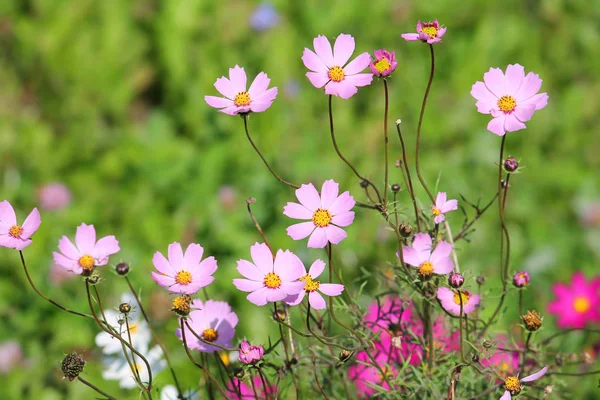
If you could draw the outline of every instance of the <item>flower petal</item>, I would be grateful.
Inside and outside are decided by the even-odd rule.
[[[240,274],[246,278],[252,280],[262,282],[265,276],[265,275],[257,266],[250,262],[246,260],[241,259],[237,261],[237,269]]]
[[[535,95],[526,100],[523,101],[519,104],[527,104],[525,105],[534,104],[535,106],[535,110],[539,110],[543,108],[547,105],[548,99],[548,94],[546,93],[542,93]]]
[[[214,85],[218,92],[227,98],[233,100],[235,96],[239,91],[234,87],[232,83],[227,77],[222,77],[217,79]]]
[[[452,245],[444,241],[440,241],[442,242],[439,242],[434,250],[431,255],[430,260],[434,265],[438,262],[444,258],[448,257],[451,254],[452,250]],[[413,246],[414,248],[414,243]]]
[[[260,243],[256,242],[250,249],[251,257],[253,261],[256,266],[263,274],[263,276],[273,271],[273,256],[268,246],[264,243]]]
[[[500,136],[503,136],[506,132],[504,128],[505,119],[506,119],[505,115],[501,115],[497,117],[495,117],[488,123],[487,128],[489,131]]]
[[[526,75],[521,86],[514,96],[518,103],[526,100],[538,93],[541,87],[543,81],[539,77],[539,75],[531,72]]]
[[[345,227],[351,225],[353,222],[355,217],[355,213],[353,212],[344,212],[333,216],[331,223],[338,226]]]
[[[512,398],[512,397],[509,391],[507,390],[506,389],[503,395],[499,400],[511,400]]]
[[[319,72],[307,72],[306,75],[307,77],[313,85],[317,88],[322,88],[326,83],[330,81],[330,79],[327,73]]]
[[[529,121],[533,115],[535,111],[535,104],[518,104],[514,111],[512,115],[514,115],[519,121],[524,122]]]
[[[304,206],[298,203],[288,202],[284,208],[283,214],[291,218],[308,220],[312,219],[313,213]]]
[[[548,369],[548,366],[546,366],[539,371],[538,372],[528,376],[521,379],[519,380],[522,382],[529,382],[534,381],[540,378],[544,375],[545,375]]]
[[[232,86],[236,93],[246,91],[247,79],[246,74],[244,68],[240,67],[237,65],[229,69],[229,75]]]
[[[329,296],[336,296],[340,295],[343,291],[345,286],[341,284],[323,283],[319,285],[319,291]]]
[[[317,55],[324,63],[328,69],[334,66],[333,61],[333,54],[331,45],[329,41],[326,36],[320,35],[313,40],[313,44],[315,51]]]
[[[330,207],[329,210],[333,216],[344,213],[349,211],[356,205],[356,201],[354,200],[353,196],[350,195],[349,190],[341,194],[334,202]]]
[[[325,231],[326,236],[327,240],[333,244],[337,244],[339,243],[347,237],[347,233],[342,229],[334,225],[328,225],[327,227],[321,228],[321,229]],[[319,230],[319,228],[316,229]]]
[[[230,107],[234,105],[234,102],[231,100],[219,97],[211,96],[204,96],[204,99],[207,104],[212,107],[217,108],[221,108]]]
[[[362,87],[367,86],[371,84],[373,79],[373,74],[369,73],[360,73],[362,74],[351,75],[346,77],[344,81],[351,84],[356,87]]]
[[[327,209],[327,211],[336,199],[337,199],[339,191],[339,184],[332,179],[327,180],[323,183],[321,191],[320,208]]]
[[[38,229],[41,223],[41,219],[40,214],[37,208],[34,208],[25,220],[22,226],[23,230],[21,234],[21,239],[25,240],[30,238]]]
[[[111,255],[118,253],[120,250],[119,243],[113,235],[111,235],[102,238],[96,243],[91,253],[92,256],[97,259],[103,259]]]
[[[236,288],[241,291],[246,292],[253,292],[258,290],[264,287],[264,283],[261,281],[254,281],[254,280],[235,278],[237,279],[233,279],[233,283]],[[238,265],[238,271],[239,269],[239,263]]]
[[[248,95],[249,93],[251,99],[253,99],[267,90],[271,80],[268,77],[266,73],[260,72],[255,78],[250,86],[248,90]]]
[[[271,289],[264,287],[261,289],[259,289],[251,293],[247,296],[247,300],[254,304],[258,306],[262,306],[266,304],[267,304],[267,297],[268,293]]]
[[[336,39],[334,46],[333,55],[333,65],[339,66],[341,67],[345,65],[350,58],[355,48],[355,42],[354,38],[350,35],[346,34],[340,34]]]
[[[514,114],[509,114],[511,115],[507,115],[505,120],[504,127],[507,132],[511,132],[523,129],[527,128],[526,127],[526,125],[517,119]]]
[[[423,233],[418,233],[413,237],[412,247],[418,252],[427,254],[427,259],[429,259],[429,254],[431,253],[432,241],[431,237],[427,234]]]
[[[309,302],[311,307],[317,310],[325,309],[326,307],[326,303],[323,297],[316,291],[309,293]]]
[[[172,242],[168,247],[168,259],[174,271],[175,270],[180,270],[184,266],[183,251],[180,243],[176,242]]]
[[[312,248],[324,248],[327,243],[327,237],[324,228],[318,228],[314,230],[314,231],[311,235],[307,244],[307,247]]]
[[[84,223],[77,228],[76,235],[76,243],[77,247],[82,254],[90,255],[94,249],[96,238],[96,234],[95,229],[93,225],[87,225]]]
[[[77,274],[79,274],[82,272],[82,268],[77,262],[77,261],[70,259],[64,256],[64,255],[57,252],[53,252],[53,254],[54,262],[60,266],[64,268]]]
[[[371,62],[371,57],[368,52],[364,52],[359,55],[347,65],[343,69],[346,77],[357,74],[361,72],[367,68]],[[369,75],[373,74],[366,74]]]
[[[404,39],[408,41],[418,41],[419,39],[419,34],[417,33],[404,33],[406,34],[401,34],[401,37]]]
[[[315,224],[311,221],[305,222],[296,224],[289,226],[286,230],[288,235],[294,240],[301,240],[305,238],[311,234],[314,230],[316,228]]]
[[[278,250],[274,263],[273,271],[282,278],[282,281],[287,282],[295,281],[306,274],[306,270],[302,262],[297,255],[288,250],[284,251]]]
[[[505,84],[506,80],[504,74],[500,68],[491,68],[488,72],[484,73],[484,82],[489,91],[490,91],[498,98],[506,94]]]
[[[9,228],[13,226],[17,225],[16,216],[15,212],[11,204],[7,200],[3,200],[5,201],[0,202],[0,223],[2,223]]]
[[[321,275],[321,274],[325,268],[326,265],[325,262],[320,259],[316,259],[312,264],[310,268],[308,274],[312,277],[310,278],[314,279]]]
[[[58,247],[62,254],[68,258],[72,260],[78,261],[82,255],[79,251],[66,235],[59,239]]]
[[[157,251],[154,255],[152,261],[154,266],[161,274],[166,275],[174,276],[175,272],[168,261],[161,252]],[[62,249],[60,250],[64,253]]]
[[[525,75],[524,71],[524,67],[518,64],[511,64],[507,66],[505,75],[506,79],[506,94],[510,95],[514,95],[522,85]]]
[[[321,201],[319,194],[314,186],[310,183],[308,184],[303,184],[300,188],[295,191],[296,196],[302,205],[304,205],[309,211],[314,212],[319,208]]]
[[[320,57],[311,50],[307,48],[305,48],[302,56],[302,60],[306,68],[314,72],[319,73],[323,73],[326,77],[328,70],[328,68]]]

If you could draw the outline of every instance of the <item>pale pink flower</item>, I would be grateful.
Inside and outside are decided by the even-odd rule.
[[[171,293],[186,294],[194,294],[214,281],[213,273],[217,270],[217,261],[212,256],[202,260],[203,253],[204,249],[198,244],[193,243],[188,246],[184,254],[180,243],[174,242],[168,246],[168,259],[161,253],[157,251],[154,255],[153,259],[153,263],[158,272],[152,272],[152,277],[155,282],[168,289]]]
[[[424,278],[430,277],[433,274],[444,275],[452,272],[454,265],[450,257],[452,250],[452,245],[444,241],[439,242],[432,252],[432,238],[427,234],[419,233],[414,236],[412,246],[403,246],[403,258],[404,262],[414,267],[418,268],[419,275]]]
[[[34,208],[24,221],[22,225],[17,224],[16,214],[11,204],[6,200],[0,202],[0,247],[14,248],[21,251],[32,243],[31,237],[37,230],[41,223],[41,219],[38,209]]]
[[[396,68],[398,64],[395,58],[395,52],[389,53],[386,49],[374,50],[374,60],[370,63],[369,67],[371,71],[375,76],[382,77],[386,77],[390,75]]]
[[[456,315],[460,315],[461,309],[461,300],[462,302],[462,313],[466,315],[474,311],[480,300],[480,295],[473,294],[466,290],[454,290],[444,287],[439,287],[437,290],[437,296],[443,308],[450,313]]]
[[[238,323],[238,318],[235,312],[233,312],[229,304],[225,302],[209,300],[203,303],[198,300],[194,301],[196,309],[190,312],[187,321],[193,331],[205,341],[217,344],[224,347],[230,347],[233,338],[235,334],[235,328]],[[218,347],[205,343],[197,338],[190,330],[187,326],[184,326],[185,332],[186,342],[189,348],[197,350],[201,352],[211,353],[220,350]],[[181,329],[176,329],[176,336],[181,340],[183,340]]]
[[[211,96],[205,96],[204,99],[210,106],[221,109],[219,111],[230,115],[243,114],[251,112],[262,112],[269,108],[275,99],[278,92],[277,87],[267,89],[271,81],[264,72],[260,72],[247,90],[247,78],[244,68],[237,66],[229,69],[229,79],[224,76],[216,80],[214,87],[226,98]]]
[[[442,38],[446,32],[447,28],[440,26],[437,19],[432,22],[425,22],[423,23],[419,20],[416,26],[417,33],[410,33],[402,34],[401,37],[408,41],[416,41],[420,40],[429,44],[440,42]]]
[[[241,342],[239,351],[238,360],[244,364],[254,364],[261,360],[264,354],[264,350],[263,346],[250,345],[248,341],[245,340]]]
[[[316,279],[321,275],[325,268],[325,262],[319,259],[317,259],[311,266],[307,274],[306,274],[299,279],[306,284],[296,300],[287,303],[291,305],[297,305],[303,300],[306,294],[308,294],[310,307],[318,310],[326,308],[326,302],[319,292],[320,292],[328,296],[338,296],[344,291],[344,285],[340,284],[326,283],[322,283]]]
[[[515,131],[527,128],[524,123],[531,119],[535,111],[543,108],[547,105],[548,99],[547,93],[538,93],[543,83],[538,74],[531,72],[525,75],[523,66],[516,64],[507,66],[505,74],[500,68],[491,68],[484,76],[484,82],[479,81],[474,84],[470,93],[477,101],[476,105],[478,113],[491,114],[494,118],[487,124],[487,129],[493,133],[502,136],[507,132]]]
[[[357,93],[357,87],[363,87],[371,84],[373,75],[369,73],[359,73],[369,66],[371,59],[369,53],[362,53],[346,65],[355,50],[355,42],[353,36],[346,34],[340,34],[336,39],[333,50],[327,37],[320,35],[313,40],[315,52],[305,47],[302,59],[303,63],[310,71],[306,75],[316,89],[325,86],[325,93],[347,99]]]
[[[559,328],[583,328],[589,323],[600,323],[600,277],[596,276],[588,282],[582,272],[575,272],[572,278],[571,285],[567,285],[562,283],[557,283],[553,285],[552,290],[557,299],[549,303],[548,308],[548,312],[558,317],[557,324]]]
[[[300,240],[310,236],[307,246],[311,248],[324,248],[328,242],[337,244],[347,237],[346,232],[339,227],[346,227],[352,224],[355,214],[351,210],[356,203],[354,199],[347,191],[338,196],[340,186],[333,180],[328,180],[323,183],[320,195],[312,184],[305,184],[295,191],[299,203],[288,202],[284,209],[284,215],[294,219],[311,220],[287,227],[287,234],[295,240]]]
[[[39,188],[38,194],[40,205],[44,210],[58,210],[64,208],[70,204],[71,200],[71,193],[67,186],[62,183],[50,183]]]
[[[452,200],[446,200],[447,196],[446,192],[438,192],[435,205],[432,206],[432,211],[435,218],[434,219],[435,224],[439,224],[445,220],[445,214],[458,208],[458,201],[454,199]]]
[[[96,232],[94,226],[83,223],[76,229],[75,246],[68,237],[64,236],[59,240],[58,247],[61,253],[53,252],[54,261],[61,266],[74,273],[89,275],[95,267],[108,264],[109,256],[118,253],[120,250],[119,243],[113,235],[103,237],[96,242]]]
[[[505,391],[503,395],[499,400],[511,400],[512,396],[516,396],[521,392],[522,388],[521,383],[525,383],[534,381],[540,378],[547,373],[548,367],[546,366],[536,373],[528,376],[518,380],[518,376],[511,376],[505,379],[504,382]]]
[[[285,300],[294,301],[303,289],[306,284],[302,281],[297,280],[305,274],[305,268],[300,259],[293,253],[288,250],[278,250],[274,260],[268,245],[262,243],[255,243],[250,249],[251,256],[253,261],[239,260],[237,269],[246,279],[234,279],[233,283],[237,289],[246,292],[251,292],[246,298],[255,305],[262,306],[268,303]]]

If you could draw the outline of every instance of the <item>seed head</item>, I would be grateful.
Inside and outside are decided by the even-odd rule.
[[[61,367],[64,377],[72,381],[77,378],[84,368],[85,362],[82,356],[78,355],[77,353],[73,352],[73,353],[66,355],[62,362]]]
[[[524,315],[520,317],[523,321],[527,330],[532,332],[536,331],[540,328],[542,324],[542,320],[539,314],[535,311],[526,311],[528,312]]]

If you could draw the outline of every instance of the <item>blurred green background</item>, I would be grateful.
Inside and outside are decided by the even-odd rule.
[[[511,179],[507,216],[512,239],[511,271],[527,269],[533,282],[525,297],[526,307],[545,311],[553,281],[568,281],[575,270],[598,275],[600,232],[600,144],[597,100],[600,96],[600,2],[580,0],[440,1],[435,2],[384,0],[358,1],[271,1],[278,18],[260,27],[254,19],[258,1],[64,0],[3,0],[0,4],[0,200],[9,199],[21,218],[40,203],[40,188],[59,181],[71,191],[71,203],[60,209],[41,209],[43,222],[25,256],[40,290],[72,308],[86,311],[84,287],[79,277],[60,282],[51,273],[52,255],[62,234],[72,237],[81,221],[95,225],[99,236],[116,234],[122,250],[111,262],[128,261],[133,269],[131,276],[169,347],[186,387],[196,384],[199,374],[188,362],[172,333],[178,322],[168,311],[170,298],[150,278],[152,254],[174,241],[200,243],[219,263],[216,280],[208,290],[212,298],[229,301],[240,317],[237,336],[265,343],[274,326],[266,310],[253,306],[232,286],[237,258],[249,258],[249,246],[260,239],[245,209],[245,198],[256,197],[254,211],[274,247],[293,250],[308,263],[325,253],[306,249],[306,241],[292,242],[284,230],[292,221],[281,214],[286,201],[296,201],[293,191],[275,182],[245,138],[241,119],[219,113],[205,104],[204,95],[218,95],[212,83],[236,64],[245,67],[250,79],[264,70],[279,89],[278,99],[267,112],[250,116],[252,136],[275,169],[288,181],[319,185],[332,177],[360,201],[367,201],[353,174],[336,156],[331,145],[327,117],[327,97],[308,82],[300,56],[316,35],[350,33],[356,38],[356,53],[382,48],[395,50],[399,65],[390,82],[391,161],[401,157],[392,122],[400,117],[413,163],[416,122],[429,70],[428,46],[403,41],[399,34],[414,31],[416,21],[437,19],[449,28],[442,44],[436,46],[436,74],[423,128],[422,167],[427,181],[451,197],[486,202],[495,194],[500,138],[485,130],[489,117],[477,113],[469,91],[488,69],[518,63],[539,74],[550,97],[548,106],[534,115],[526,130],[508,135],[507,152],[521,160],[524,172]],[[86,378],[121,398],[137,398],[133,391],[121,391],[116,383],[101,380],[101,356],[93,341],[98,329],[91,323],[59,311],[35,295],[27,283],[16,251],[4,249],[0,252],[0,341],[19,341],[23,358],[7,371],[0,371],[0,399],[92,399],[89,388],[62,380],[59,365],[64,353],[75,350],[85,353]],[[344,154],[381,187],[383,183],[383,86],[376,81],[350,100],[333,99],[338,142]],[[349,282],[361,269],[384,270],[394,259],[394,239],[376,212],[358,208],[355,224],[348,228],[349,237],[336,248]],[[494,208],[479,221],[469,243],[458,244],[460,263],[472,288],[477,274],[489,276],[484,291],[497,287],[499,221]],[[117,306],[126,284],[104,267],[106,306]],[[595,377],[565,381],[597,395]],[[563,350],[581,351],[584,338],[575,334]],[[458,211],[448,217],[455,233],[459,231],[464,217]],[[401,211],[411,215],[409,196],[401,192]],[[504,328],[516,322],[517,312],[509,308]],[[391,183],[402,182],[400,171],[391,167]],[[158,375],[161,385],[172,381],[167,371]],[[547,315],[545,330],[554,331],[554,320]]]

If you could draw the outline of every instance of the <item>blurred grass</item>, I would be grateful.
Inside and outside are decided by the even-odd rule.
[[[264,32],[254,32],[248,22],[257,2],[236,0],[225,3],[201,0],[159,2],[155,0],[49,1],[4,0],[0,5],[0,196],[16,205],[21,216],[38,204],[37,189],[48,182],[63,181],[73,192],[73,202],[66,210],[42,212],[43,225],[25,254],[40,289],[61,302],[84,311],[84,292],[79,278],[57,287],[47,282],[51,256],[61,234],[72,236],[80,222],[94,223],[100,235],[116,234],[123,250],[111,261],[126,260],[135,268],[132,274],[167,337],[176,326],[175,318],[161,317],[166,306],[162,291],[150,278],[152,254],[174,241],[201,243],[220,262],[216,281],[208,290],[213,297],[231,302],[241,318],[237,336],[264,342],[273,328],[264,309],[252,306],[230,283],[236,275],[235,260],[249,256],[249,246],[260,239],[246,213],[244,199],[256,196],[254,211],[274,246],[294,250],[306,261],[325,255],[287,237],[284,229],[291,221],[281,214],[284,203],[294,200],[293,192],[275,182],[246,141],[241,120],[220,114],[206,105],[202,96],[216,94],[213,82],[235,64],[243,65],[251,78],[264,69],[279,89],[279,98],[267,112],[250,116],[250,129],[259,147],[283,177],[298,184],[335,178],[361,202],[366,198],[348,168],[334,154],[329,137],[326,96],[309,84],[300,57],[318,33],[333,38],[342,31],[356,37],[357,53],[383,47],[395,51],[400,65],[391,80],[390,121],[401,118],[405,136],[412,150],[418,113],[429,70],[427,46],[402,41],[399,33],[412,32],[417,19],[438,19],[449,28],[442,45],[436,45],[436,75],[424,123],[422,156],[425,179],[454,198],[461,194],[471,201],[490,199],[494,195],[499,138],[485,130],[488,118],[476,112],[469,88],[492,66],[504,68],[508,63],[519,63],[544,78],[543,90],[550,94],[548,107],[536,113],[526,130],[509,135],[506,148],[528,168],[511,180],[507,220],[512,239],[512,270],[529,269],[534,282],[526,296],[526,306],[544,310],[554,280],[568,280],[575,269],[598,274],[598,258],[578,220],[577,199],[599,198],[600,144],[597,128],[600,60],[600,3],[580,0],[427,2],[372,0],[367,7],[359,0],[331,1],[271,2],[282,16],[279,26]],[[16,339],[22,344],[27,361],[3,378],[2,398],[77,399],[91,396],[87,387],[59,382],[58,362],[71,349],[83,350],[88,361],[86,376],[111,393],[128,394],[100,378],[101,356],[93,346],[95,326],[60,312],[33,295],[23,275],[16,252],[3,250],[0,260],[0,340]],[[382,84],[372,84],[349,101],[334,99],[334,115],[340,148],[361,170],[382,186]],[[367,210],[358,210],[356,223],[348,229],[349,237],[337,249],[348,277],[357,277],[359,268],[380,269],[393,259],[394,241],[378,217]],[[498,223],[493,210],[478,221],[471,242],[458,245],[461,266],[472,278],[481,272],[488,277],[488,289],[496,288]],[[107,283],[100,288],[116,302],[126,285],[107,272]],[[182,378],[192,386],[198,377],[189,367]],[[462,217],[456,212],[448,218],[457,233]],[[398,140],[392,135],[392,159],[400,158]],[[403,191],[400,206],[410,215],[410,201]],[[592,377],[580,385],[582,393],[595,385]],[[392,183],[402,181],[400,172],[391,170]],[[178,365],[185,365],[184,355],[176,353]],[[509,309],[507,321],[515,321],[516,313]],[[177,349],[177,340],[170,337],[170,348]],[[158,376],[169,383],[168,372]],[[573,350],[583,339],[572,341]]]

